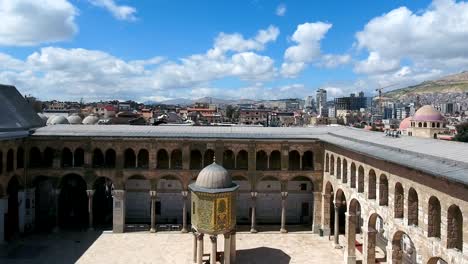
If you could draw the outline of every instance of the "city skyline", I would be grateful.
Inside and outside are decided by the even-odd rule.
[[[0,83],[14,85],[24,94],[30,94],[43,100],[78,100],[83,97],[87,102],[113,99],[143,101],[160,101],[177,98],[195,99],[207,96],[228,99],[262,99],[303,98],[322,88],[327,90],[329,99],[363,91],[371,96],[376,87],[397,83],[397,88],[468,69],[468,56],[464,45],[468,36],[468,6],[467,2],[444,0],[414,2],[394,1],[387,3],[358,2],[321,4],[304,2],[276,1],[245,1],[237,3],[203,4],[168,2],[145,3],[133,1],[92,0],[86,1],[48,1],[44,4],[25,0],[0,3],[0,13],[4,18],[5,26],[0,28]]]

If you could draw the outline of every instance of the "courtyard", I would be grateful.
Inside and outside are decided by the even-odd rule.
[[[85,231],[83,232],[62,232],[51,234],[33,235],[20,239],[15,243],[10,245],[0,253],[0,263],[22,264],[51,263],[123,263],[127,264],[134,263],[192,263],[192,256],[193,236],[189,234],[182,234],[178,232],[160,232],[153,234],[145,231],[116,234],[109,231],[100,232],[96,231]],[[237,232],[237,263],[247,264],[266,263],[270,264],[277,263],[281,264],[294,263],[343,263],[343,250],[333,249],[332,241],[307,231],[292,231],[287,234],[280,234],[276,231],[267,231],[254,234],[247,232]],[[211,248],[209,237],[205,236],[204,254],[208,255]],[[218,236],[218,251],[222,251],[224,240],[222,236]]]

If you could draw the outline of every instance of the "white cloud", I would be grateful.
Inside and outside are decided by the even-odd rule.
[[[316,22],[314,23],[306,23],[298,25],[297,29],[292,36],[292,41],[296,42],[297,44],[288,48],[285,52],[284,57],[285,62],[282,64],[282,68],[281,70],[283,75],[289,77],[295,77],[304,69],[306,64],[311,62],[319,58],[321,54],[320,46],[320,42],[328,31],[332,26],[332,24],[321,22]]]
[[[399,60],[391,59],[383,60],[380,55],[376,52],[371,52],[366,60],[356,62],[354,69],[355,73],[369,74],[373,74],[389,72],[397,70],[399,68],[400,64]]]
[[[276,9],[276,15],[279,16],[284,16],[286,14],[287,8],[285,4],[280,4]]]
[[[114,0],[89,0],[91,4],[100,7],[107,9],[116,19],[121,20],[133,21],[137,19],[135,15],[137,11],[136,8],[129,6],[116,4]]]
[[[347,54],[340,55],[332,54],[326,54],[321,57],[321,61],[317,64],[320,66],[327,68],[335,68],[342,65],[345,65],[351,62],[351,56]]]
[[[73,37],[77,33],[78,28],[74,21],[78,13],[77,9],[70,3],[66,0],[46,0],[42,1],[30,0],[22,0],[8,1],[2,0],[0,3],[0,16],[1,20],[0,27],[0,45],[11,46],[28,46],[40,44],[67,40]]]

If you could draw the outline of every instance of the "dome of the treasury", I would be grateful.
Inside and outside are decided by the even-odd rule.
[[[48,122],[50,121],[49,125],[65,124],[69,124],[69,122],[65,116],[60,116],[60,115],[58,116],[54,116],[52,120],[51,121],[50,118],[49,118]]]
[[[93,115],[88,115],[88,116],[84,118],[82,123],[85,125],[92,125],[96,124],[99,120],[99,118],[97,116]]]
[[[443,121],[444,119],[440,112],[435,109],[431,106],[430,105],[426,105],[417,110],[412,119],[414,121]]]
[[[82,122],[82,118],[78,115],[76,114],[74,114],[70,116],[66,119],[68,120],[70,124],[76,125],[77,124],[81,124]]]
[[[410,127],[411,123],[411,117],[406,117],[408,118],[403,119],[400,124],[399,126],[399,130],[406,130]]]
[[[219,165],[215,162],[214,162],[201,170],[199,174],[195,183],[196,187],[208,189],[220,189],[229,188],[233,187],[232,179],[227,170],[223,167]]]

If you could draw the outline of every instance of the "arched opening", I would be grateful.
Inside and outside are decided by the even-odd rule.
[[[237,224],[250,224],[251,222],[252,209],[251,196],[250,192],[251,188],[250,184],[247,178],[243,176],[237,175],[232,177],[233,182],[239,185],[236,204],[237,212],[236,210]]]
[[[440,123],[438,121],[437,125],[437,128],[440,128]]]
[[[414,188],[410,188],[408,194],[408,213],[407,211],[408,217],[408,225],[410,225],[417,226],[418,224],[418,195]]]
[[[63,168],[72,167],[73,165],[73,154],[69,148],[65,148],[62,150],[61,157],[61,167]]]
[[[204,156],[204,167],[205,167],[213,163],[215,155],[214,151],[210,149],[209,149],[205,151]]]
[[[68,174],[61,179],[60,188],[58,214],[59,212],[59,224],[61,228],[81,229],[88,226],[88,199],[86,191],[87,187],[86,183],[81,176],[74,174]]]
[[[100,149],[96,148],[93,152],[92,162],[92,166],[96,168],[104,167],[104,155]]]
[[[361,166],[359,166],[358,173],[358,192],[360,193],[364,192],[364,168]]]
[[[353,161],[353,163],[351,163],[351,169],[350,184],[351,188],[356,188],[356,166]]]
[[[3,171],[3,153],[4,152],[0,151],[0,175]]]
[[[436,123],[432,122],[431,123],[432,128],[435,128],[435,124]]]
[[[314,156],[312,151],[305,151],[302,157],[302,169],[305,170],[314,170]]]
[[[324,211],[323,217],[324,217],[323,221],[324,225],[322,228],[326,230],[326,229],[330,230],[330,234],[334,234],[334,225],[335,217],[336,217],[334,213],[334,192],[332,184],[328,181],[325,186],[324,192],[323,195],[323,213]]]
[[[376,199],[376,175],[374,170],[372,168],[369,172],[368,177],[368,199]]]
[[[13,149],[9,149],[7,153],[6,167],[6,171],[9,172],[13,171],[14,169],[14,153]]]
[[[235,156],[233,152],[234,151],[229,150],[225,150],[223,154],[223,163],[222,163],[225,169],[234,169],[235,167]]]
[[[298,151],[294,150],[289,152],[289,158],[288,169],[291,170],[300,170],[300,155]]]
[[[381,174],[379,180],[379,205],[384,206],[388,206],[388,180],[386,176],[387,175]]]
[[[395,184],[394,203],[394,218],[403,218],[404,216],[404,192],[402,184],[398,182],[398,183]]]
[[[280,224],[281,214],[281,182],[277,178],[270,176],[262,177],[257,184],[257,189],[258,193],[257,198],[256,218],[258,224]]]
[[[43,176],[37,176],[33,181],[33,185],[35,188],[35,220],[35,229],[38,231],[50,231],[54,227],[56,223],[57,206],[56,199],[56,195],[55,191],[54,182],[51,178]]]
[[[160,169],[169,169],[169,157],[167,151],[164,149],[159,149],[157,153],[157,168]]]
[[[330,162],[330,175],[335,175],[335,160],[334,155],[331,155]]]
[[[342,181],[343,183],[347,183],[348,179],[348,171],[347,160],[345,159],[343,159],[343,163],[342,176]]]
[[[347,221],[347,231],[346,229],[348,240],[348,252],[349,256],[356,256],[356,248],[362,250],[363,241],[360,240],[359,236],[359,240],[356,234],[361,233],[362,220],[361,217],[361,206],[358,200],[352,198],[349,205],[349,213]]]
[[[451,248],[456,249],[462,251],[463,249],[463,217],[461,211],[459,207],[455,205],[451,205],[448,210],[447,219],[447,248]]]
[[[281,155],[280,151],[276,150],[274,151],[272,151],[269,158],[269,169],[272,170],[281,170],[282,167],[281,162]]]
[[[125,222],[131,224],[149,224],[151,219],[151,200],[149,190],[150,192],[151,186],[150,181],[143,176],[139,175],[133,175],[127,179],[125,183],[126,195],[126,209]],[[160,195],[158,192],[158,196]]]
[[[434,140],[435,139],[437,139],[437,134],[435,132],[433,135]]]
[[[290,224],[310,225],[312,222],[312,217],[314,209],[314,204],[313,202],[314,198],[313,194],[314,188],[313,182],[307,177],[303,176],[298,176],[293,178],[288,182],[287,187],[288,194],[287,217],[287,223]]]
[[[103,228],[107,228],[112,227],[113,221],[113,199],[112,194],[113,186],[112,181],[108,178],[104,177],[100,177],[94,182],[93,189],[95,190],[92,203],[93,203],[92,210],[93,208],[93,223],[94,227]]]
[[[256,170],[267,170],[268,168],[268,157],[265,151],[261,150],[256,152]]]
[[[19,169],[24,168],[24,149],[21,147],[20,146],[17,150],[16,156],[17,158],[17,168]],[[1,169],[0,171],[1,173]]]
[[[341,165],[341,161],[340,157],[337,157],[336,175],[337,179],[341,179],[341,172],[342,170]]]
[[[142,150],[139,150],[137,158],[137,166],[138,168],[142,168],[147,169],[149,166],[149,154],[148,150],[144,149],[140,149]]]
[[[15,236],[19,233],[19,206],[18,193],[20,189],[20,184],[16,176],[13,176],[9,181],[7,186],[8,204],[8,211],[5,218],[4,229],[4,238],[7,242],[13,240]]]
[[[346,222],[347,202],[346,197],[344,193],[340,188],[336,192],[335,200],[335,204],[334,206],[338,207],[338,216],[335,215],[334,217],[338,217],[338,234],[345,234],[346,232]],[[333,208],[334,210],[333,206],[331,209]]]
[[[424,126],[426,129],[427,125],[427,122],[424,122],[423,124],[423,128]]]
[[[441,213],[441,208],[439,200],[434,196],[429,197],[428,208],[428,237],[436,237],[440,238]]]
[[[433,257],[426,263],[429,264],[448,264],[448,262],[447,262],[443,259],[439,257]]]
[[[36,147],[34,147],[30,149],[29,154],[29,166],[32,168],[37,168],[41,166],[42,164],[42,156],[40,150]]]
[[[116,160],[116,154],[115,150],[111,149],[108,149],[105,154],[105,167],[110,168],[115,168]]]
[[[329,154],[327,153],[325,157],[325,171],[328,172],[329,172],[329,168],[330,170],[329,165]]]
[[[202,161],[202,155],[200,151],[198,150],[191,150],[190,155],[190,169],[193,170],[198,170],[202,169],[203,162]]]
[[[44,150],[44,154],[43,165],[44,167],[49,168],[53,166],[53,163],[55,154],[55,150],[49,147],[48,147]]]
[[[418,127],[422,127],[422,123],[420,121],[418,124]]]
[[[134,151],[132,151],[134,150],[129,148],[125,150],[124,155],[124,168],[135,168],[136,166],[136,156]]]
[[[393,237],[392,242],[392,263],[395,264],[417,263],[416,258],[416,249],[411,239],[407,234],[402,231],[397,231]]]
[[[367,256],[364,256],[368,259],[366,263],[372,264],[379,263],[387,261],[386,256],[386,247],[388,243],[388,239],[385,235],[384,225],[383,227],[384,222],[382,218],[379,214],[373,213],[369,218],[368,224],[367,245]]]
[[[236,163],[236,168],[239,170],[247,170],[248,168],[248,152],[244,150],[242,150],[238,152],[236,160],[237,164]]]
[[[183,168],[182,155],[182,151],[178,149],[176,149],[172,151],[171,156],[171,169],[181,169]]]
[[[84,163],[84,150],[81,148],[77,148],[74,153],[74,167],[83,167]]]
[[[183,202],[184,202],[182,194],[183,186],[181,181],[177,177],[173,176],[164,176],[158,181],[157,190],[158,195],[156,208],[160,210],[156,210],[157,218],[158,223],[169,224],[181,224],[183,220],[183,212],[182,214]],[[190,206],[187,206],[187,219],[189,219],[190,213]]]

